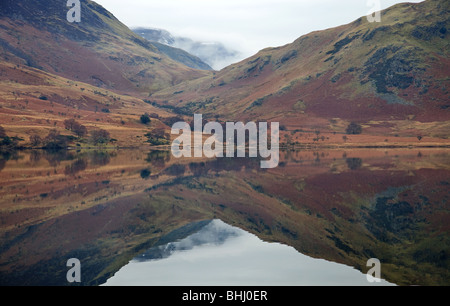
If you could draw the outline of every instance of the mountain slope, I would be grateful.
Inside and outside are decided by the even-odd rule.
[[[449,103],[450,99],[448,74],[450,70],[448,25],[450,18],[449,1],[429,0],[418,4],[403,3],[382,11],[382,23],[369,23],[364,16],[349,24],[326,30],[310,33],[285,46],[265,49],[254,56],[224,69],[210,77],[194,80],[156,93],[151,98],[157,103],[171,105],[186,114],[201,112],[205,117],[253,121],[261,120],[278,121],[292,130],[306,128],[332,132],[344,132],[349,122],[354,121],[363,125],[364,133],[368,133],[411,136],[420,133],[442,137],[448,137]],[[418,124],[427,123],[427,127]]]
[[[151,43],[161,52],[165,54],[172,59],[194,69],[209,70],[213,70],[209,65],[204,62],[199,58],[181,49],[172,47],[161,43],[155,42]]]
[[[180,83],[179,82],[204,76],[205,72],[189,68],[172,60],[159,51],[156,47],[144,39],[135,34],[101,6],[91,1],[81,1],[81,23],[71,23],[66,20],[66,15],[70,8],[65,6],[65,1],[50,0],[45,2],[28,0],[22,1],[5,0],[1,2],[0,17],[0,60],[41,69],[45,71],[67,78],[118,91],[130,93],[134,92],[147,93]]]
[[[237,61],[236,59],[240,56],[240,52],[233,50],[219,42],[202,42],[196,41],[187,37],[182,37],[174,36],[166,30],[149,28],[135,28],[133,31],[149,41],[153,43],[154,42],[181,49],[199,58],[210,66],[217,70]]]

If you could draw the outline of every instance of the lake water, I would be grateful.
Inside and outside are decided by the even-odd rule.
[[[448,285],[450,270],[449,200],[450,192],[450,153],[448,149],[405,149],[306,150],[281,152],[279,168],[261,170],[259,160],[250,158],[196,159],[174,159],[169,152],[130,150],[104,151],[19,152],[0,156],[0,285],[74,285],[67,282],[67,261],[72,258],[80,259],[82,285],[389,285]],[[366,276],[368,271],[367,260],[377,258],[381,264],[381,283],[368,283]]]
[[[270,243],[264,242],[254,235],[226,224],[220,220],[212,220],[197,232],[181,240],[150,249],[136,257],[121,269],[104,284],[108,286],[184,286],[188,284],[192,286],[208,286],[212,285],[221,286],[246,286],[250,285],[255,286],[340,286],[391,285],[383,279],[377,284],[369,282],[366,276],[352,267],[306,256],[298,252],[294,248],[277,243]]]

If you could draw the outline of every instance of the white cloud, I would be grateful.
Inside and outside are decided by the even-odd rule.
[[[367,15],[372,7],[367,0],[345,0],[341,1],[329,0],[187,0],[95,0],[100,4],[113,13],[117,18],[130,27],[145,27],[162,28],[176,35],[182,35],[204,41],[220,41],[242,52],[242,57],[247,57],[266,47],[274,47],[289,43],[301,36],[310,32],[337,26],[351,22],[362,16]],[[380,0],[382,9],[403,1],[393,0]],[[411,2],[421,2],[421,0],[412,0]]]

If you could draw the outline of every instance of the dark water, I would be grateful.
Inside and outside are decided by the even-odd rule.
[[[138,150],[98,151],[22,152],[0,156],[0,285],[78,285],[67,282],[67,259],[78,258],[81,264],[81,285],[99,285],[119,280],[122,284],[155,283],[155,279],[146,279],[136,274],[125,273],[140,263],[148,265],[146,269],[166,275],[164,280],[159,278],[160,284],[183,285],[182,281],[223,285],[292,284],[334,284],[329,279],[335,269],[344,269],[334,283],[355,283],[352,274],[358,279],[357,284],[366,284],[367,262],[371,257],[380,260],[382,284],[415,285],[449,285],[449,238],[450,154],[448,150],[429,149],[361,150],[329,150],[281,152],[279,168],[261,170],[259,160],[246,158],[200,159],[174,159],[169,152],[160,151],[144,152]],[[220,268],[214,273],[201,274],[195,261],[200,259]],[[230,261],[218,262],[218,254],[223,252],[236,255],[233,267]],[[306,270],[300,258],[318,263]],[[182,244],[196,237],[209,238],[193,244]],[[207,231],[211,224],[220,224],[220,230]],[[248,261],[256,252],[260,255],[258,261]],[[181,275],[173,275],[173,270],[184,271]],[[229,273],[234,268],[242,274]]]

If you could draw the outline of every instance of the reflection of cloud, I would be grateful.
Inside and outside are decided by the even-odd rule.
[[[276,243],[265,243],[255,236],[242,230],[228,225],[219,220],[214,220],[196,233],[182,240],[162,246],[166,251],[167,256],[160,260],[140,261],[134,260],[117,272],[105,285],[115,285],[184,286],[201,286],[205,285],[222,286],[230,285],[239,286],[251,285],[255,286],[274,285],[377,285],[368,283],[366,275],[352,268],[347,266],[309,257],[299,253],[292,247]],[[380,285],[389,285],[384,280]]]
[[[138,261],[149,261],[168,257],[177,252],[191,250],[195,247],[207,245],[221,245],[227,240],[232,237],[236,237],[243,234],[244,231],[229,226],[219,220],[213,220],[196,233],[193,234],[179,241],[167,243],[167,244],[149,249],[149,250],[134,259]]]

